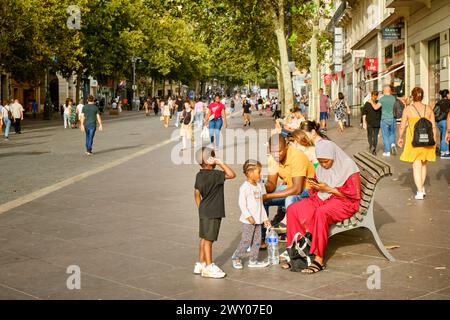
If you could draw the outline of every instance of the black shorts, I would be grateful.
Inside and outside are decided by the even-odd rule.
[[[200,218],[199,221],[199,237],[206,240],[211,241],[217,241],[219,233],[222,218]]]

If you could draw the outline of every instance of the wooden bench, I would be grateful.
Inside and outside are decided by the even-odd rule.
[[[363,227],[369,229],[371,232],[379,249],[389,261],[395,261],[394,257],[387,251],[379,237],[374,221],[374,214],[373,210],[377,184],[383,177],[392,175],[393,171],[390,165],[367,152],[360,152],[353,156],[356,163],[360,170],[361,182],[361,198],[359,211],[349,218],[329,227],[329,238],[336,234],[358,228]]]

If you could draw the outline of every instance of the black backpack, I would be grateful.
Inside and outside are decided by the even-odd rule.
[[[434,136],[433,131],[433,127],[432,122],[425,118],[426,111],[425,107],[424,117],[421,117],[420,114],[414,105],[413,106],[419,115],[420,119],[414,126],[413,139],[412,143],[413,147],[421,147],[434,146],[435,144]]]
[[[435,118],[436,122],[438,122],[446,119],[449,111],[449,106],[450,104],[448,100],[439,100],[436,104],[434,110]]]
[[[401,119],[403,114],[403,111],[405,107],[403,103],[398,99],[397,98],[393,108],[394,118],[397,119]]]

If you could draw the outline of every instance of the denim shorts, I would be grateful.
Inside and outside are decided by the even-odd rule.
[[[320,112],[320,120],[324,120],[328,119],[328,113],[326,112]]]

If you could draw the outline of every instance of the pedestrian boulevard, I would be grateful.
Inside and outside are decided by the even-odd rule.
[[[215,261],[228,275],[223,279],[205,279],[192,273],[198,254],[198,216],[193,194],[195,176],[199,168],[196,164],[174,164],[170,156],[177,141],[160,144],[171,138],[173,125],[166,130],[155,116],[151,119],[145,117],[104,124],[104,132],[96,136],[94,157],[86,158],[83,152],[83,136],[77,130],[66,132],[60,129],[24,134],[7,146],[1,145],[0,163],[14,163],[16,170],[26,174],[26,178],[19,179],[14,173],[2,179],[2,194],[13,185],[19,194],[2,198],[2,205],[36,190],[29,185],[36,182],[42,188],[133,154],[153,145],[161,144],[158,148],[102,171],[0,214],[0,299],[278,299],[282,300],[325,299],[450,299],[450,215],[448,204],[450,163],[440,159],[429,165],[426,200],[418,202],[414,199],[411,165],[399,162],[398,156],[384,159],[394,167],[394,175],[380,182],[375,201],[375,220],[382,241],[397,261],[388,262],[377,249],[369,231],[358,229],[331,237],[326,255],[327,269],[316,275],[306,275],[287,271],[275,266],[259,270],[234,270],[231,265],[231,256],[241,237],[240,212],[238,206],[238,190],[243,181],[242,164],[229,163],[239,176],[225,183],[226,214],[217,243],[212,247]],[[341,134],[333,126],[328,132],[329,136],[349,154],[367,150],[366,132],[360,129],[357,120]],[[368,269],[371,265],[381,270],[381,288],[368,289]],[[259,116],[255,114],[251,126],[258,129],[272,128],[270,115]],[[69,289],[68,281],[74,266],[81,271],[81,289]],[[229,120],[229,129],[242,129],[242,118],[237,116]],[[227,142],[228,149],[235,145]]]

